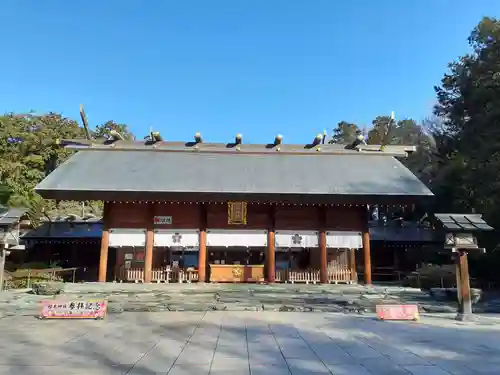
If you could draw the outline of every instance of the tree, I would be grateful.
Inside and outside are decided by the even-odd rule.
[[[436,88],[438,102],[434,112],[445,119],[444,132],[453,142],[456,151],[447,155],[447,169],[452,169],[457,180],[447,182],[461,185],[454,190],[455,201],[469,211],[474,208],[484,213],[500,225],[500,216],[496,207],[500,204],[500,177],[498,173],[500,166],[500,22],[492,18],[484,18],[472,32],[469,41],[472,51],[449,65],[449,71],[443,78],[440,86]]]
[[[386,137],[391,140],[392,134],[387,135],[389,124],[391,120],[391,116],[377,116],[372,122],[372,127],[368,133],[368,137],[367,142],[369,144],[382,145]],[[386,144],[393,144],[390,141]]]
[[[434,191],[437,196],[438,210],[470,212],[476,211],[484,214],[487,221],[496,229],[500,231],[500,178],[499,174],[500,166],[500,21],[493,18],[484,18],[473,30],[469,38],[470,52],[449,64],[449,70],[444,76],[440,85],[435,88],[438,100],[434,113],[443,119],[441,130],[438,134],[442,142],[439,153],[439,164],[433,185]],[[500,251],[495,251],[475,263],[471,261],[471,271],[500,279],[497,271],[500,266]],[[492,236],[484,236],[482,244],[487,248],[492,249],[498,246],[497,233]]]
[[[54,113],[39,115],[31,113],[27,114],[16,114],[10,113],[0,117],[0,203],[10,206],[22,206],[28,208],[28,213],[33,223],[37,224],[42,216],[46,214],[53,216],[61,216],[67,214],[82,215],[82,204],[78,202],[59,202],[44,200],[34,192],[34,187],[60,164],[73,154],[73,151],[59,147],[57,140],[65,138],[70,139],[84,137],[84,131],[76,121],[65,118],[58,114]],[[92,133],[98,137],[104,137],[110,129],[115,129],[127,139],[134,138],[125,124],[117,124],[112,121],[109,121],[97,127]],[[98,215],[102,209],[102,202],[86,202],[86,211]]]
[[[341,144],[345,145],[350,144],[356,139],[356,132],[361,129],[355,124],[344,121],[341,121],[333,131],[332,137],[329,143],[332,144]]]
[[[91,133],[94,138],[106,138],[111,130],[114,130],[121,134],[126,140],[130,140],[135,139],[134,135],[130,131],[127,125],[115,123],[114,121],[108,121],[101,125],[97,125],[95,129]]]
[[[0,165],[0,181],[11,193],[9,197],[9,204],[18,204],[25,200],[29,200],[32,195],[34,186],[56,167],[61,160],[65,160],[71,153],[70,151],[59,147],[56,139],[81,137],[83,132],[76,122],[65,118],[57,114],[50,113],[45,115],[24,114],[20,115],[8,114],[0,117],[0,157],[2,161]]]

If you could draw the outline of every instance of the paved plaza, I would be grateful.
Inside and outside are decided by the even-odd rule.
[[[214,312],[147,312],[115,314],[102,321],[67,321],[63,320],[43,321],[27,316],[14,316],[0,319],[0,375],[7,375],[99,375],[148,375],[163,374],[176,375],[225,374],[229,375],[292,374],[379,375],[449,375],[500,374],[500,325],[459,324],[445,317],[424,317],[421,322],[379,322],[372,317],[325,313],[273,312]]]

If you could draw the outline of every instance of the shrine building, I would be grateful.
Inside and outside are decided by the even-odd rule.
[[[46,199],[81,201],[104,201],[103,227],[97,281],[170,282],[270,282],[357,283],[359,271],[367,285],[372,283],[369,221],[371,206],[411,206],[432,198],[432,192],[396,158],[404,157],[416,148],[404,146],[361,146],[349,149],[342,145],[322,144],[320,135],[307,145],[288,145],[278,135],[270,144],[245,144],[240,134],[229,144],[205,143],[198,133],[193,142],[65,140],[61,146],[80,150],[44,179],[34,190]]]

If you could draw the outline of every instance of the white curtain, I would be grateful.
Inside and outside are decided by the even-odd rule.
[[[154,246],[159,247],[199,247],[199,231],[194,229],[156,229],[154,235]]]
[[[146,238],[146,229],[134,229],[117,228],[113,229],[110,229],[109,240],[109,247],[131,247],[135,246],[137,247],[141,247],[145,246]]]
[[[326,233],[326,242],[327,248],[338,248],[351,249],[351,248],[355,249],[362,248],[362,236],[360,232],[344,231],[330,231]]]
[[[276,231],[275,236],[275,241],[276,247],[281,248],[311,248],[319,246],[318,236],[318,232],[312,231],[298,231],[285,230],[281,231]]]
[[[227,230],[215,229],[213,230],[207,230],[207,246],[212,247],[267,247],[267,230]]]

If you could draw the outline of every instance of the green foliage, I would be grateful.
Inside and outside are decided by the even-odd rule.
[[[476,212],[483,213],[487,221],[495,228],[500,229],[500,149],[500,21],[493,18],[484,18],[474,29],[469,38],[470,52],[450,64],[449,69],[436,89],[438,103],[435,108],[435,114],[442,119],[440,126],[433,130],[436,140],[436,148],[430,173],[433,177],[431,185],[437,196],[435,211]],[[497,271],[500,266],[500,258],[496,252],[492,252],[481,260],[471,262],[471,268],[477,265],[480,274],[500,280],[500,276]],[[484,236],[482,243],[489,251],[498,245],[497,233]]]
[[[38,225],[42,217],[46,215],[53,216],[69,214],[82,215],[82,205],[78,202],[56,202],[44,200],[34,193],[34,187],[60,164],[73,154],[73,151],[58,146],[58,139],[84,138],[84,130],[76,121],[65,118],[59,114],[51,113],[40,115],[32,113],[26,114],[15,114],[11,113],[0,116],[0,204],[16,207],[28,207],[28,214],[33,224]],[[92,133],[97,137],[105,137],[109,130],[114,129],[120,132],[124,137],[129,139],[133,137],[126,125],[109,121],[102,125],[98,125]],[[102,207],[102,203],[93,203],[87,202],[85,212],[98,216]]]
[[[383,144],[384,140],[386,139],[386,135],[389,131],[388,127],[391,120],[390,116],[377,116],[372,122],[372,128],[368,133],[368,137],[367,144],[374,144],[379,145]],[[388,134],[389,142],[386,144],[392,144],[392,140],[393,134]]]
[[[110,131],[114,130],[121,134],[126,140],[130,140],[135,139],[134,135],[130,132],[127,125],[115,123],[114,121],[108,121],[101,125],[96,126],[95,130],[91,132],[92,137],[97,138],[106,138]]]
[[[332,139],[328,142],[331,144],[340,144],[347,145],[352,143],[356,138],[356,132],[361,129],[355,124],[344,121],[341,121],[333,131]]]
[[[441,131],[449,140],[453,150],[445,150],[441,155],[443,162],[440,168],[446,176],[437,187],[446,191],[448,195],[447,204],[451,207],[460,207],[469,212],[473,209],[484,213],[500,227],[500,217],[497,212],[500,201],[500,177],[498,173],[500,165],[500,22],[491,18],[484,18],[473,31],[469,39],[473,52],[462,57],[450,64],[449,72],[443,78],[440,86],[436,88],[438,103],[435,110],[436,114],[446,119],[442,125]]]
[[[8,114],[0,117],[0,161],[0,181],[10,193],[7,203],[11,205],[24,205],[33,198],[33,189],[36,185],[40,181],[57,166],[60,161],[65,159],[70,155],[70,151],[59,147],[57,143],[57,138],[73,138],[82,136],[83,132],[76,122],[65,118],[58,114],[50,113],[46,115],[36,115],[32,114],[20,115]]]

